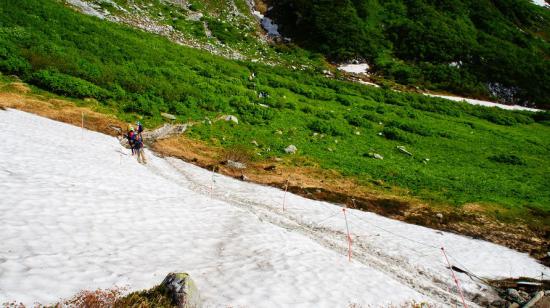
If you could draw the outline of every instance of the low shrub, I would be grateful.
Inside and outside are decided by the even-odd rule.
[[[525,161],[521,158],[515,155],[511,154],[501,154],[497,155],[489,156],[489,160],[499,163],[507,164],[512,165],[525,165]]]

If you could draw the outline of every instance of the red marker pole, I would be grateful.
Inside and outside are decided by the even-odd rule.
[[[348,220],[347,222],[346,208],[344,208],[342,209],[344,216],[346,225],[348,244],[348,259],[351,263],[352,249],[352,241],[349,229]]]
[[[283,197],[283,201],[282,205],[283,213],[285,210],[286,196],[288,188],[289,182],[289,180],[287,179],[285,187],[285,189]]]
[[[467,308],[467,307],[462,289],[458,280],[454,272],[446,254],[444,247],[441,247],[441,250],[443,254],[451,272],[452,277],[459,291],[464,307]]]
[[[214,179],[215,171],[215,167],[213,167],[212,172],[211,182],[210,189],[210,194],[212,200],[213,198],[213,191]]]

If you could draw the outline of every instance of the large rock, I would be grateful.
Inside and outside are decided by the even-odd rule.
[[[228,121],[234,122],[234,123],[238,124],[239,122],[237,117],[232,115],[225,115],[224,117],[223,115],[223,120]]]
[[[161,116],[167,119],[171,120],[175,120],[177,119],[175,115],[170,114],[166,113],[161,113]]]
[[[297,147],[294,145],[289,145],[289,146],[285,148],[285,152],[289,154],[295,154],[297,151]]]
[[[174,125],[168,124],[164,124],[163,126],[152,131],[144,131],[142,134],[145,143],[151,143],[156,140],[163,139],[173,136],[177,135],[182,134],[187,130],[189,124],[178,124]]]
[[[202,307],[202,304],[198,290],[195,284],[191,278],[187,273],[169,273],[161,284],[166,289],[172,298],[173,302],[177,305],[178,308],[197,308]]]
[[[246,164],[236,161],[231,160],[227,160],[227,166],[234,169],[244,169],[246,168]]]

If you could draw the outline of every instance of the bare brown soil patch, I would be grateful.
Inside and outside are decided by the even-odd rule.
[[[4,92],[0,94],[0,108],[11,108],[32,113],[58,121],[78,126],[82,126],[82,120],[84,117],[84,128],[113,136],[119,134],[113,127],[123,128],[127,125],[113,117],[107,115],[92,111],[87,108],[79,107],[75,106],[73,102],[57,99],[47,99],[36,96],[30,96],[17,93]]]

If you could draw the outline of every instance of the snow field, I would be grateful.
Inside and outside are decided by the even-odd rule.
[[[292,194],[286,193],[286,211],[282,211],[283,192],[277,189],[243,182],[217,174],[173,158],[160,158],[147,151],[148,165],[140,165],[114,138],[18,111],[0,111],[0,137],[4,142],[0,153],[0,303],[15,300],[30,304],[34,302],[51,303],[74,294],[80,290],[126,286],[133,290],[148,288],[158,284],[169,271],[187,271],[194,278],[207,307],[234,306],[257,307],[347,307],[348,303],[376,306],[401,303],[411,300],[431,302],[440,307],[458,301],[457,294],[439,247],[445,246],[453,264],[486,278],[550,275],[550,271],[528,256],[498,245],[388,219],[372,213],[348,210],[353,247],[353,261],[348,263],[344,218],[340,207],[328,203],[309,200]],[[486,289],[463,274],[457,274],[469,298]]]

